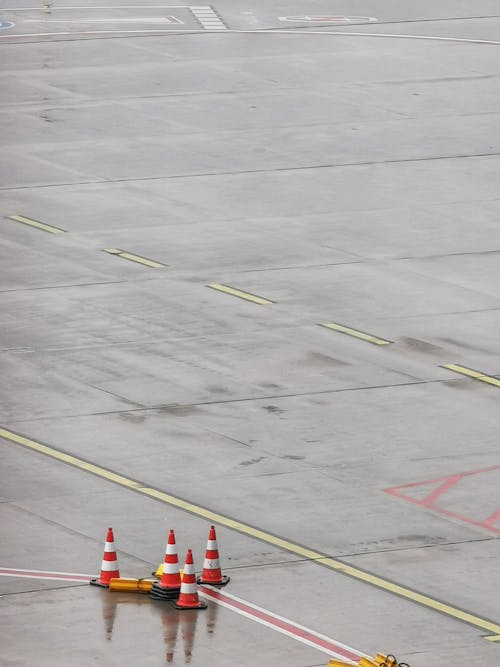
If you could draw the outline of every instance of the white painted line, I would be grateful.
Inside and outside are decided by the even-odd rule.
[[[85,24],[92,23],[140,23],[153,24],[157,23],[162,24],[178,24],[182,25],[185,23],[174,17],[169,16],[167,17],[149,17],[121,18],[71,19],[31,19],[25,20],[25,23],[39,23],[41,20],[44,23],[81,23]]]
[[[373,17],[353,16],[327,16],[323,15],[317,16],[284,16],[278,17],[281,22],[297,22],[302,23],[307,22],[335,24],[358,24],[378,22],[378,19]]]
[[[304,35],[338,35],[353,36],[376,37],[380,37],[402,39],[410,39],[434,41],[442,41],[464,43],[470,43],[485,44],[500,45],[500,41],[487,40],[467,38],[461,38],[434,36],[402,34],[380,33],[359,32],[311,30],[301,30],[279,29],[278,30],[258,31],[230,31],[235,32],[251,34],[286,34],[295,35],[299,34]]]
[[[221,29],[228,34],[277,35],[325,35],[375,37],[402,39],[410,39],[430,41],[444,41],[452,43],[464,43],[477,44],[500,45],[500,41],[462,38],[416,35],[357,32],[332,31],[298,30],[283,29],[273,30],[240,30],[228,29],[223,23]],[[209,31],[190,29],[129,30],[109,30],[33,33],[27,33],[19,34],[15,33],[0,35],[0,40],[29,37],[94,35],[105,34],[170,34],[178,32],[184,34],[201,34]]]
[[[190,10],[196,20],[200,23],[203,28],[208,29],[227,30],[227,27],[211,6],[190,6]]]
[[[130,34],[170,34],[174,33],[191,34],[203,34],[206,30],[172,29],[141,30],[137,29],[138,30],[106,30],[84,31],[68,31],[37,33],[25,33],[19,34],[15,33],[10,35],[0,35],[0,41],[6,37],[17,38],[49,37],[66,36],[91,35],[117,34],[115,35]]]
[[[62,572],[19,569],[0,568],[0,576],[5,576],[27,578],[70,581],[87,582],[91,579],[95,578],[95,575]]]
[[[111,6],[58,6],[53,9],[58,11],[63,10],[75,10],[88,9],[95,10],[108,9],[112,10],[119,9],[189,9],[189,6],[183,5],[115,5]],[[36,7],[12,8],[1,8],[0,11],[5,12],[36,11],[34,10],[44,11],[43,6],[38,6]]]
[[[330,657],[357,662],[366,654],[343,643],[339,642],[252,603],[230,594],[209,586],[204,585],[197,588],[200,596],[256,622],[329,655]],[[0,568],[0,575],[5,576],[65,581],[87,582],[97,577],[94,575],[49,571],[31,570],[8,568]]]

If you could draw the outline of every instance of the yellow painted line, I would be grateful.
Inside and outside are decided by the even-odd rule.
[[[354,337],[371,343],[377,345],[387,345],[392,343],[392,341],[376,337],[370,334],[341,325],[337,323],[333,323],[329,322],[320,324],[320,326],[336,331],[349,335]]]
[[[116,255],[124,259],[138,263],[147,266],[151,268],[162,268],[167,266],[163,264],[122,250],[116,249],[104,249],[104,252],[111,254]]]
[[[500,642],[500,635],[496,635],[498,636],[487,636],[483,638],[485,639],[492,642]]]
[[[298,544],[289,541],[201,506],[151,487],[144,486],[139,482],[102,467],[2,428],[0,428],[0,437],[104,479],[171,506],[185,511],[246,535],[310,561],[314,561],[332,570],[343,574],[387,592],[416,603],[470,625],[493,634],[485,638],[491,641],[497,641],[500,637],[500,624],[493,622],[447,604],[438,600],[405,587]]]
[[[452,364],[444,365],[442,367],[455,372],[472,378],[495,386],[500,387],[500,379],[499,379],[486,375],[483,373],[458,365]]]
[[[28,225],[33,227],[50,233],[57,234],[64,233],[65,230],[28,218],[24,216],[18,215],[13,215],[8,217],[7,215],[8,219]]]
[[[0,437],[6,439],[63,462],[85,471],[104,478],[117,484],[130,488],[134,488],[141,485],[134,481],[110,471],[58,450],[47,446],[4,429],[0,428]]]
[[[211,288],[255,303],[262,305],[273,303],[272,301],[231,287],[221,284],[213,283],[213,284],[206,285]]]

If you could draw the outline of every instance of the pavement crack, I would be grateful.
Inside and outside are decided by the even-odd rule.
[[[431,384],[438,384],[446,381],[438,378],[434,380],[418,380],[410,382],[394,383],[389,384],[342,388],[338,389],[329,389],[305,392],[299,392],[259,396],[228,399],[191,403],[175,404],[179,408],[190,408],[214,405],[219,405],[248,402],[265,401],[284,398],[292,398],[331,394],[384,389],[390,389],[396,387],[408,387]],[[42,416],[30,419],[31,418],[12,419],[8,420],[8,424],[27,423],[56,419],[61,420],[97,416],[131,413],[142,412],[155,411],[170,407],[173,404],[158,404],[152,406],[127,410],[119,410],[97,411],[89,413],[77,413],[69,415],[64,415]],[[465,382],[471,378],[464,378]]]
[[[9,501],[9,504],[14,507],[19,511],[27,515],[32,516],[48,524],[63,530],[65,532],[78,537],[83,538],[92,544],[96,544],[97,540],[81,531],[76,530],[57,521],[50,519],[38,513],[28,509],[20,505],[13,501]],[[150,567],[150,562],[122,549],[117,549],[118,554],[132,558],[142,564],[146,564]]]
[[[20,595],[32,593],[41,593],[51,591],[55,591],[79,587],[88,586],[88,583],[84,582],[67,585],[60,585],[56,586],[19,591],[3,593],[0,596],[0,598],[4,597]]]
[[[270,168],[260,168],[228,171],[224,170],[153,176],[149,177],[105,178],[59,183],[48,183],[0,187],[0,191],[10,192],[8,191],[31,190],[88,185],[123,183],[136,183],[158,181],[168,181],[184,179],[229,176],[240,176],[262,174],[285,173],[326,169],[348,168],[413,163],[420,163],[450,160],[500,157],[500,152],[491,152],[483,153],[461,153],[410,158],[397,158],[381,160],[349,161],[333,163],[311,164]]]

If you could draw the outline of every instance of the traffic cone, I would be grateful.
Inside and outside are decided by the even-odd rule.
[[[111,578],[118,578],[120,577],[112,528],[108,528],[105,545],[100,575],[98,579],[91,579],[89,583],[95,585],[105,587],[109,587],[109,582]]]
[[[169,599],[175,599],[179,595],[181,588],[181,580],[176,547],[174,531],[170,529],[168,537],[164,562],[160,579],[154,582],[151,588],[151,597],[162,600]]]
[[[181,584],[180,593],[175,603],[175,607],[178,609],[203,609],[207,607],[207,604],[199,600],[197,588],[192,555],[192,549],[187,549],[183,578]]]
[[[197,580],[197,584],[208,584],[221,587],[227,584],[230,580],[229,576],[223,576],[220,565],[218,548],[216,538],[215,527],[212,525],[210,529],[208,539],[202,573]]]

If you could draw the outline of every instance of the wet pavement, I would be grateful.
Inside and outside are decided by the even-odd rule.
[[[500,143],[498,2],[482,0],[457,9],[457,2],[359,2],[331,5],[325,2],[220,2],[213,6],[38,4],[5,3],[0,12],[0,216],[0,372],[0,640],[4,665],[218,665],[321,667],[337,649],[361,654],[394,653],[414,667],[467,667],[472,657],[485,665],[497,665],[500,631],[498,553],[500,518],[498,429],[500,282],[497,261],[500,250],[498,178]],[[113,526],[122,577],[148,577],[163,559],[167,532],[175,528],[180,562],[189,547],[200,572],[210,524],[216,524],[223,572],[232,578],[222,597],[201,611],[179,611],[144,594],[111,593],[81,581],[99,573],[107,526]]]

